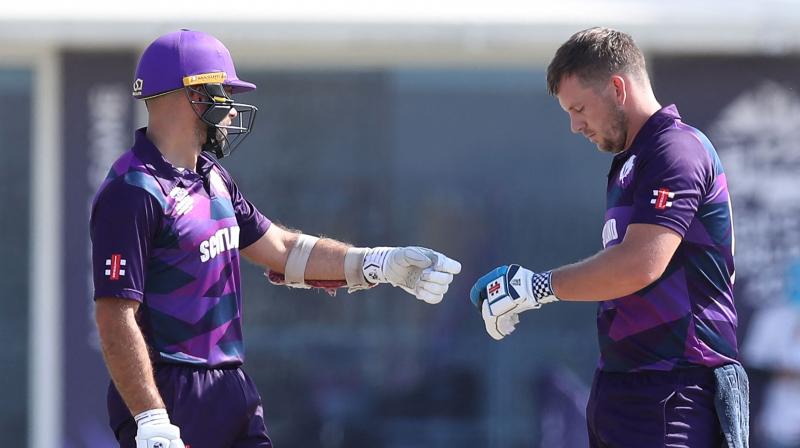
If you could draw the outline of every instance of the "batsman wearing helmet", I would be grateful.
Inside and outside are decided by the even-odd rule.
[[[263,216],[245,197],[218,160],[229,155],[251,131],[257,110],[254,106],[233,101],[232,95],[254,90],[257,86],[238,78],[229,52],[218,39],[200,32],[183,30],[160,36],[146,48],[139,61],[133,85],[133,96],[146,102],[149,126],[136,131],[133,147],[115,162],[95,196],[90,219],[97,323],[105,361],[112,378],[108,393],[109,421],[121,447],[152,448],[251,448],[272,446],[265,427],[260,394],[241,366],[244,359],[240,273],[240,256],[266,268],[272,282],[293,287],[347,288],[350,292],[389,282],[428,303],[439,303],[461,264],[433,250],[420,247],[357,248],[331,239],[319,238],[282,228]]]

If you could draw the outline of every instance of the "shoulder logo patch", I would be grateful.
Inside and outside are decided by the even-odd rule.
[[[619,182],[622,187],[627,187],[631,183],[634,166],[636,155],[632,155],[625,163],[621,169],[619,175]]]

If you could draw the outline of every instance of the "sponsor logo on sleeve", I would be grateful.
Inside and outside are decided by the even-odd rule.
[[[126,265],[126,259],[122,259],[121,254],[112,254],[110,258],[105,260],[105,265],[108,267],[105,270],[105,276],[109,277],[109,279],[115,281],[120,279],[120,277],[125,276],[126,272],[124,268]]]
[[[654,199],[651,199],[650,203],[654,205],[655,209],[659,210],[663,210],[669,207],[673,207],[673,202],[670,200],[675,198],[675,193],[670,191],[665,188],[661,188],[657,190],[653,190]]]

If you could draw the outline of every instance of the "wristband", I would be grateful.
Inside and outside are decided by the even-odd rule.
[[[137,422],[137,426],[152,425],[170,424],[169,416],[166,409],[151,409],[153,410],[148,410],[138,414],[133,418]]]

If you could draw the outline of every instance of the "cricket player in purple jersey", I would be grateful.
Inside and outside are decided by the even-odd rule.
[[[725,172],[712,144],[700,131],[684,123],[674,105],[661,107],[652,90],[643,55],[628,34],[605,28],[593,28],[576,33],[558,49],[547,71],[548,90],[570,117],[571,131],[582,134],[601,150],[613,154],[607,187],[607,210],[602,235],[604,250],[582,261],[538,274],[518,265],[503,265],[479,279],[471,291],[471,300],[481,311],[488,333],[498,341],[513,331],[522,312],[560,301],[598,302],[597,324],[600,358],[587,408],[587,423],[591,447],[748,447],[748,379],[738,360],[736,333],[737,319],[732,290],[734,275],[734,232]]]
[[[218,39],[200,32],[183,30],[158,37],[141,55],[133,85],[133,96],[145,101],[148,111],[148,127],[136,131],[133,147],[115,162],[95,197],[91,215],[96,316],[104,358],[112,378],[108,395],[109,422],[122,448],[260,448],[272,446],[264,422],[260,395],[241,367],[244,357],[241,321],[240,255],[268,270],[272,281],[294,287],[348,288],[353,291],[388,282],[429,303],[439,303],[461,264],[433,250],[419,247],[356,248],[331,239],[309,236],[274,225],[246,200],[234,181],[217,160],[230,154],[252,128],[256,107],[234,101],[230,95],[254,90],[256,86],[238,78],[229,52]]]

